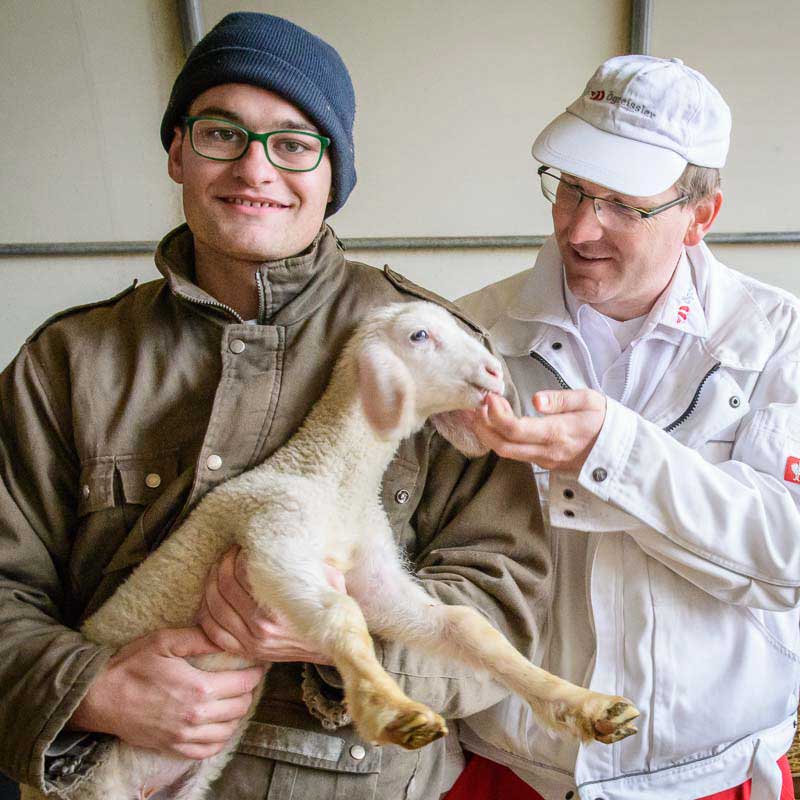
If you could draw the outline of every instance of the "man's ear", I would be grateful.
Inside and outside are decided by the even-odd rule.
[[[184,128],[176,126],[174,130],[174,135],[168,151],[168,173],[174,182],[181,184],[183,183],[183,166],[182,149],[184,137]]]
[[[684,246],[695,246],[699,244],[711,227],[719,212],[723,201],[722,191],[718,189],[714,194],[702,199],[696,203],[693,209],[693,216],[685,235]]]

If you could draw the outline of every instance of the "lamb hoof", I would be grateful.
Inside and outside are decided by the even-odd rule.
[[[592,721],[593,738],[601,743],[612,744],[638,732],[638,728],[627,723],[639,716],[639,712],[629,700],[621,697],[614,697],[607,700]]]
[[[396,719],[384,728],[381,740],[396,744],[408,750],[418,749],[443,736],[447,735],[448,730],[444,721],[439,715],[424,707],[420,706],[400,713]]]

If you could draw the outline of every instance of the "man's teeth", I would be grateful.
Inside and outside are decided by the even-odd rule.
[[[262,202],[246,200],[241,198],[225,198],[226,202],[238,205],[242,205],[250,207],[260,208],[265,207],[284,208],[284,205],[276,203],[271,203],[266,201]]]

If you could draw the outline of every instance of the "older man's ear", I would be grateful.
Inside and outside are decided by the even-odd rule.
[[[684,239],[684,246],[696,246],[701,242],[715,220],[721,208],[723,200],[722,191],[718,189],[714,194],[697,202],[694,207],[692,220],[687,229]]]

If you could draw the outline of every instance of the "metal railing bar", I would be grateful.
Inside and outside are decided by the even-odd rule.
[[[542,235],[527,236],[463,236],[397,237],[364,237],[342,238],[346,250],[416,250],[465,249],[520,249],[541,247],[549,236]],[[83,242],[0,243],[0,258],[38,256],[53,257],[152,254],[159,242],[153,241],[97,241]],[[758,231],[752,232],[711,233],[704,239],[710,244],[800,244],[800,231]]]

